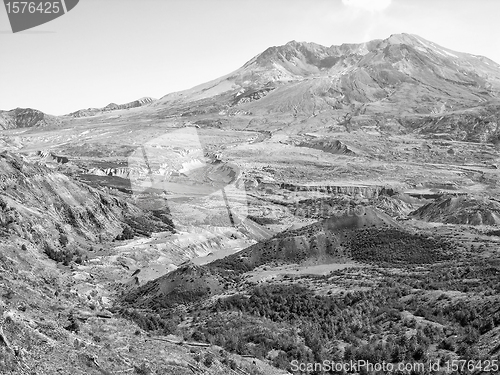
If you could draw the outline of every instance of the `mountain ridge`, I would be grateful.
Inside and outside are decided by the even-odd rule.
[[[500,65],[485,57],[455,51],[440,46],[415,35],[405,34],[394,34],[385,40],[378,39],[358,44],[345,44],[327,47],[314,43],[290,41],[284,45],[270,47],[251,59],[240,68],[229,74],[208,82],[180,92],[167,94],[153,105],[158,106],[180,100],[192,102],[231,92],[234,96],[241,92],[269,85],[278,86],[284,82],[299,81],[305,78],[323,77],[339,91],[357,91],[345,81],[358,82],[368,86],[369,92],[362,95],[353,94],[349,101],[364,103],[376,101],[391,95],[382,86],[400,85],[405,82],[414,85],[424,84],[432,87],[435,96],[440,84],[444,86],[451,84],[478,88],[480,99],[471,97],[462,89],[460,93],[472,101],[478,102],[486,97],[497,98],[500,91]],[[423,79],[412,79],[408,76],[418,71]],[[438,82],[432,82],[437,78]]]
[[[123,104],[110,103],[104,107],[100,108],[95,108],[81,109],[66,115],[75,118],[93,116],[102,113],[109,112],[117,110],[135,108],[145,106],[153,103],[156,99],[149,97],[142,97],[142,98]]]

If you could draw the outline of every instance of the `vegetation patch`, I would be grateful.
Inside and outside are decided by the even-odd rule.
[[[437,239],[421,234],[414,234],[396,229],[392,228],[384,228],[380,229],[368,228],[351,232],[346,245],[350,250],[352,258],[359,261],[392,264],[429,264],[451,259],[453,251],[453,246],[451,243],[441,239]]]

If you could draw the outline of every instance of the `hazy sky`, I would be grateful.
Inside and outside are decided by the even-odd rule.
[[[362,42],[377,38],[386,38],[392,34],[404,32],[416,34],[443,46],[459,51],[483,55],[500,63],[500,32],[497,24],[500,11],[500,0],[204,0],[81,0],[75,9],[64,16],[31,30],[15,34],[11,33],[5,9],[0,7],[0,109],[11,109],[17,107],[33,107],[52,114],[64,114],[83,108],[104,106],[111,102],[124,103],[146,96],[158,98],[170,92],[186,89],[231,72],[270,46],[284,44],[291,40],[314,42],[325,45]]]

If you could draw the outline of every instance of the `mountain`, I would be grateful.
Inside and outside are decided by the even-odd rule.
[[[317,44],[292,41],[282,46],[270,47],[230,74],[187,90],[166,95],[153,104],[162,114],[186,116],[252,116],[258,118],[273,114],[287,122],[312,118],[311,127],[328,123],[333,130],[343,129],[350,131],[368,126],[382,128],[387,131],[396,124],[397,131],[418,132],[422,128],[429,137],[441,136],[447,132],[442,130],[452,122],[446,119],[429,131],[429,124],[441,121],[441,116],[448,116],[460,123],[460,129],[451,133],[448,137],[455,140],[491,142],[497,139],[500,131],[497,125],[500,88],[500,65],[485,57],[454,51],[415,35],[397,34],[383,40],[374,40],[364,43],[326,47]],[[483,119],[486,112],[489,119]]]
[[[273,130],[269,123],[289,123],[289,131],[298,131],[292,122],[309,121],[308,128],[326,127],[333,131],[352,131],[372,128],[383,133],[418,133],[426,137],[475,142],[497,142],[500,138],[499,119],[500,97],[500,65],[485,57],[451,50],[416,35],[396,34],[384,39],[379,39],[357,44],[345,44],[327,47],[318,44],[292,41],[284,45],[271,47],[251,59],[240,68],[222,77],[186,90],[168,94],[158,100],[146,97],[126,104],[111,103],[105,107],[82,109],[56,119],[70,124],[73,118],[92,117],[113,112],[123,120],[124,116],[142,121],[147,118],[165,119],[181,117],[199,124],[213,123],[219,126],[234,117],[250,122],[254,130]],[[53,119],[35,110],[17,110],[0,113],[0,127],[9,128],[50,124]],[[140,111],[126,112],[120,111],[140,107]]]
[[[49,125],[56,124],[58,121],[57,117],[46,114],[38,110],[29,108],[18,108],[8,111],[0,111],[0,129],[28,128],[31,127],[45,126]]]
[[[405,102],[407,113],[430,113],[434,110],[439,110],[442,105],[446,107],[470,105],[498,98],[500,91],[500,65],[484,57],[453,51],[414,35],[398,34],[383,40],[375,40],[360,44],[349,44],[327,47],[312,43],[290,42],[283,46],[271,47],[249,61],[244,66],[230,74],[192,89],[164,96],[154,105],[159,106],[169,103],[192,102],[210,98],[220,100],[220,96],[225,95],[227,107],[237,107],[245,111],[255,112],[259,110],[275,111],[301,111],[312,114],[327,110],[347,108],[351,105],[364,106],[363,110],[373,112],[390,109],[401,110],[398,106]],[[260,100],[258,106],[252,103]]]
[[[71,113],[65,116],[54,116],[46,114],[36,109],[28,108],[18,108],[7,111],[0,110],[0,129],[11,129],[37,127],[49,126],[59,124],[64,121],[64,117],[68,116],[74,118],[87,117],[118,110],[122,110],[140,107],[148,105],[154,102],[156,100],[147,96],[142,98],[125,104],[119,104],[111,103],[102,108],[94,108],[82,109]]]
[[[152,103],[156,100],[147,96],[142,98],[128,103],[123,104],[119,104],[111,103],[106,106],[102,108],[94,108],[82,109],[71,113],[66,116],[76,117],[74,118],[93,116],[102,113],[109,112],[122,109],[127,109],[141,107]]]

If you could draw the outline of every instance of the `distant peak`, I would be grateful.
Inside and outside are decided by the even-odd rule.
[[[411,44],[420,43],[423,38],[419,37],[416,35],[404,33],[399,33],[401,34],[392,34],[388,39],[387,37],[386,41],[392,44]]]
[[[139,107],[147,105],[155,101],[156,99],[149,97],[144,97],[128,103],[122,104],[111,103],[106,106],[102,108],[90,108],[77,111],[69,114],[68,116],[77,117],[86,117],[95,115],[100,113],[123,109],[127,109]]]
[[[326,48],[328,47],[312,42],[308,42],[304,41],[300,42],[293,40],[285,44],[285,46],[299,47],[316,48]]]

